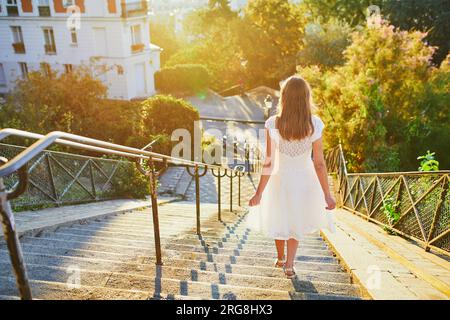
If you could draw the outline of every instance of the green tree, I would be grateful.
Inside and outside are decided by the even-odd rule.
[[[330,68],[341,65],[345,62],[344,55],[344,51],[350,43],[350,35],[352,30],[349,26],[342,22],[334,21],[330,21],[323,23],[312,23],[307,26],[304,41],[304,45],[297,55],[297,64],[302,66],[315,65],[326,68]]]
[[[183,36],[175,34],[175,28],[172,22],[165,23],[155,22],[151,22],[150,25],[151,42],[164,49],[163,50],[160,57],[161,61],[161,66],[164,66],[169,59],[176,53],[180,50],[187,44]]]
[[[406,150],[414,150],[413,144],[422,148],[429,137],[433,137],[448,124],[448,106],[445,106],[444,88],[446,70],[432,67],[431,60],[434,49],[424,44],[423,39],[426,35],[418,31],[410,32],[397,30],[384,21],[379,27],[367,27],[352,35],[352,43],[345,51],[346,63],[335,70],[324,71],[317,68],[306,68],[300,73],[312,82],[317,102],[327,125],[327,144],[332,145],[342,142],[352,171],[379,171],[416,170],[416,156],[423,153],[414,151],[413,157]],[[448,144],[444,135],[440,140],[431,147],[440,155]],[[425,126],[427,130],[416,128],[418,122]]]
[[[302,47],[302,42],[304,34],[304,29],[306,25],[306,19],[300,7],[286,0],[256,0],[249,2],[244,11],[244,16],[237,33],[239,40],[239,46],[242,51],[243,57],[247,62],[246,66],[249,82],[251,86],[262,85],[269,85],[277,87],[279,81],[295,72],[297,54]]]
[[[79,67],[72,73],[65,73],[59,74],[52,70],[48,76],[41,72],[31,72],[27,80],[18,80],[15,89],[9,96],[7,104],[3,109],[2,126],[7,126],[10,121],[18,127],[38,133],[45,133],[55,130],[61,130],[79,134],[89,132],[89,129],[98,124],[100,120],[96,111],[106,98],[107,88],[98,80],[92,77],[90,71],[84,67]]]
[[[394,25],[399,27],[404,30],[409,30],[414,29],[429,33],[425,39],[430,45],[439,47],[434,56],[434,62],[439,65],[448,54],[450,49],[450,40],[448,35],[450,34],[450,2],[446,0],[436,0],[406,1],[387,0],[383,8],[383,12],[385,12],[387,17]]]

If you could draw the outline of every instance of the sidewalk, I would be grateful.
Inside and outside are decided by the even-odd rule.
[[[409,241],[398,236],[388,235],[380,226],[369,222],[345,210],[335,210],[336,232],[333,234],[326,230],[322,231],[323,235],[341,261],[352,275],[354,279],[366,292],[368,298],[385,300],[390,299],[400,300],[405,299],[450,299],[450,264],[449,259],[426,252],[421,248]]]
[[[76,222],[83,223],[88,220],[102,217],[107,215],[123,213],[134,210],[146,208],[150,207],[150,200],[121,199],[84,204],[50,208],[34,211],[25,211],[14,213],[14,217],[16,226],[19,236],[28,235],[34,235],[44,230],[51,230],[65,225],[69,225]],[[174,200],[176,198],[161,198],[157,202],[161,204]],[[2,232],[0,235],[0,243],[5,238]]]

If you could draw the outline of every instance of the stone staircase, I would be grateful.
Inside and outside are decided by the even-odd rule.
[[[202,236],[197,236],[195,228],[195,205],[189,202],[173,202],[160,206],[160,223],[164,266],[155,266],[152,218],[150,209],[123,213],[62,227],[54,231],[43,232],[34,236],[24,236],[21,240],[34,297],[38,299],[360,299],[360,289],[342,267],[321,237],[317,234],[305,237],[301,243],[296,260],[297,278],[292,280],[286,279],[281,270],[273,267],[275,252],[273,240],[246,228],[244,209],[222,213],[222,222],[217,221],[217,206],[212,204],[202,204]],[[5,244],[0,244],[0,299],[17,299],[17,290]]]

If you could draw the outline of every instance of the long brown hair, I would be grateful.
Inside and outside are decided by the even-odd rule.
[[[285,81],[281,88],[280,107],[280,111],[277,117],[277,128],[281,137],[287,140],[298,140],[303,139],[313,134],[314,130],[312,119],[312,110],[314,107],[311,90],[309,84],[303,78],[296,76],[292,76]]]

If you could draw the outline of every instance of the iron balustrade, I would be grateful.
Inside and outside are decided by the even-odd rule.
[[[450,171],[446,170],[430,172],[400,172],[378,173],[348,173],[341,144],[328,153],[326,157],[328,169],[335,176],[336,194],[341,207],[398,234],[418,242],[427,252],[431,249],[446,255],[450,255]]]
[[[34,209],[44,206],[59,206],[65,204],[72,204],[117,198],[119,194],[115,183],[117,179],[127,180],[129,172],[133,172],[134,164],[128,161],[91,157],[67,153],[45,150],[32,159],[27,166],[29,187],[22,195],[10,202],[13,209]],[[12,159],[26,149],[25,147],[4,144],[0,144],[0,156],[8,159]],[[15,189],[19,182],[18,176],[14,174],[3,178],[7,189]]]
[[[240,205],[240,178],[246,174],[244,166],[237,166],[237,170],[216,165],[210,165],[200,162],[171,157],[146,150],[149,146],[139,149],[120,145],[72,134],[57,131],[44,135],[13,129],[1,129],[0,134],[0,141],[11,136],[38,140],[30,146],[22,150],[10,159],[0,156],[0,216],[19,292],[22,299],[32,299],[32,295],[23,258],[22,250],[16,228],[10,202],[20,196],[27,191],[30,183],[30,173],[28,169],[28,164],[41,154],[46,154],[46,148],[54,144],[62,145],[83,150],[118,156],[133,160],[138,170],[149,178],[150,193],[155,245],[156,265],[162,265],[162,261],[157,196],[157,178],[169,165],[185,167],[195,180],[196,186],[196,208],[197,234],[201,236],[200,213],[200,178],[210,169],[219,180],[219,196],[221,192],[220,185],[220,179],[227,175],[230,179],[230,208],[232,212],[232,190],[233,178],[238,177],[239,198],[238,202]],[[18,174],[17,182],[12,185],[12,190],[5,185],[4,181],[12,174]],[[162,167],[158,172],[155,168],[155,162],[161,163]],[[219,200],[218,207],[218,219],[220,220],[221,205]],[[78,183],[75,175],[72,183]],[[201,168],[203,172],[199,173]]]

